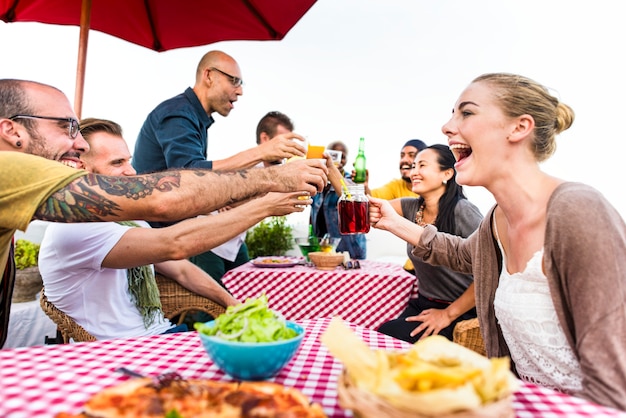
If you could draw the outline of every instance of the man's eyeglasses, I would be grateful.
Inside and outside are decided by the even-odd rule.
[[[234,87],[239,87],[243,85],[244,84],[242,79],[231,75],[219,69],[214,67],[210,67],[211,70],[213,70],[217,71],[230,79],[231,82]]]
[[[56,121],[65,122],[69,124],[68,132],[71,139],[75,139],[77,136],[80,130],[79,122],[75,119],[71,118],[65,118],[44,116],[28,115],[15,115],[9,118],[10,120],[21,119],[39,119],[52,120]]]

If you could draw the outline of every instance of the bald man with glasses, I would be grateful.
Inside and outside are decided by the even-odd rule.
[[[261,163],[277,161],[294,156],[304,156],[306,152],[300,141],[304,141],[303,137],[290,131],[286,132],[259,146],[247,149],[222,160],[213,160],[207,156],[208,144],[208,129],[214,124],[213,113],[226,117],[230,114],[239,98],[243,93],[244,84],[240,68],[236,60],[222,51],[210,51],[203,56],[196,69],[196,80],[193,88],[188,88],[181,94],[162,102],[147,116],[136,141],[133,156],[133,165],[139,174],[174,168],[204,168],[216,171],[245,169],[256,166]],[[189,259],[221,283],[221,277],[228,271],[250,260],[244,238],[247,233],[243,232],[237,236],[208,252],[194,256]],[[165,227],[167,223],[150,223],[154,227]]]
[[[138,173],[154,172],[172,168],[204,168],[218,171],[239,169],[253,167],[264,161],[275,161],[294,156],[304,156],[306,152],[300,141],[304,141],[304,137],[292,132],[287,132],[258,147],[253,147],[221,160],[214,160],[207,158],[208,140],[208,130],[214,122],[212,114],[217,113],[224,117],[228,116],[243,93],[244,84],[239,66],[235,59],[221,51],[210,51],[204,55],[197,66],[195,86],[188,88],[182,93],[159,104],[147,117],[136,140],[133,156],[133,165]],[[242,143],[246,143],[248,139],[242,139]]]

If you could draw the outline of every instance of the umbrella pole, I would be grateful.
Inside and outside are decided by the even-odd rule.
[[[86,72],[86,62],[88,42],[88,38],[90,27],[91,4],[93,0],[83,0],[81,8],[80,29],[79,46],[77,66],[76,81],[74,107],[78,119],[81,119],[83,96],[85,72]]]

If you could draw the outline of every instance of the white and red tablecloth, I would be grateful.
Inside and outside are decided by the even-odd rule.
[[[404,270],[400,265],[362,260],[360,269],[345,270],[341,267],[328,271],[302,265],[284,268],[266,268],[256,267],[250,262],[229,271],[221,280],[236,298],[242,301],[249,297],[256,297],[264,293],[268,296],[271,308],[279,312],[288,319],[296,321],[313,318],[339,316],[346,321],[374,329],[384,322],[396,318],[406,307],[410,298],[416,295],[417,281],[414,275]]]
[[[60,411],[78,413],[87,399],[102,389],[125,381],[129,378],[115,372],[116,368],[123,366],[147,375],[155,375],[168,371],[178,371],[184,378],[230,380],[211,361],[202,347],[196,332],[183,333],[75,344],[31,347],[0,351],[0,418],[50,418]],[[320,403],[330,418],[352,417],[352,413],[339,407],[337,395],[337,379],[343,367],[319,342],[319,336],[329,323],[329,319],[301,320],[306,333],[299,351],[289,364],[272,380],[300,390],[313,401]],[[598,406],[581,399],[523,383],[513,399],[517,418],[584,417],[626,417],[626,413]],[[372,347],[390,350],[407,348],[408,344],[361,326],[351,325],[358,335]]]

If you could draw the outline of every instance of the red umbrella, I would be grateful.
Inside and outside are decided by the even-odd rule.
[[[84,0],[0,0],[0,19],[7,22],[25,21],[80,26],[80,33],[74,109],[80,119],[81,112],[89,28],[106,33],[159,52],[178,48],[197,46],[225,40],[280,40],[314,4],[314,0],[107,0]]]

